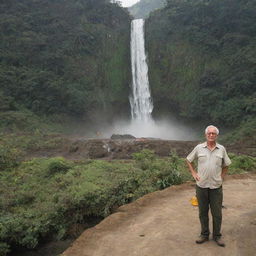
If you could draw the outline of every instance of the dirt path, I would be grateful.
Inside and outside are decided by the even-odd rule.
[[[216,255],[249,256],[256,255],[256,174],[228,177],[224,183],[224,196],[223,221],[222,233],[226,244],[226,248],[218,247],[213,240],[200,245],[195,244],[195,240],[200,232],[197,207],[191,205],[189,201],[194,194],[194,185],[191,183],[171,187],[161,191],[152,193],[145,196],[133,203],[120,207],[117,212],[107,218],[95,227],[85,231],[63,255],[68,256],[169,256],[179,255],[184,256]]]

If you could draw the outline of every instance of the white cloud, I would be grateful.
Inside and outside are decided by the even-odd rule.
[[[140,1],[141,0],[116,0],[122,3],[120,4],[124,7],[127,7],[131,6]]]

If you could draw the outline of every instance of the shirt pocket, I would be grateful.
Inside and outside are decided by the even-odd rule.
[[[215,155],[215,159],[216,165],[221,167],[223,162],[223,157],[220,155]]]
[[[198,163],[201,164],[205,164],[207,160],[207,155],[205,154],[198,154]]]

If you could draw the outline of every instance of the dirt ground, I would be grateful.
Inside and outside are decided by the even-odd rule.
[[[199,245],[195,243],[200,231],[198,215],[198,207],[190,205],[190,198],[195,195],[194,183],[189,183],[171,187],[164,190],[152,193],[145,196],[130,204],[121,207],[113,214],[108,217],[96,226],[87,230],[75,241],[71,247],[61,255],[66,256],[164,256],[181,255],[198,256],[202,255],[207,256],[216,255],[249,256],[256,255],[256,174],[246,174],[245,175],[227,176],[223,185],[224,191],[222,235],[227,247],[224,248],[217,246],[213,240]]]

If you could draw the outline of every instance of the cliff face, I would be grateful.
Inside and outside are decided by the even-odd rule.
[[[149,77],[155,106],[154,111],[155,116],[162,112],[175,112],[180,116],[193,121],[201,121],[205,124],[212,123],[223,126],[236,127],[247,123],[249,130],[255,125],[255,89],[256,75],[255,71],[256,63],[256,25],[256,10],[255,1],[228,0],[220,1],[215,0],[209,1],[181,1],[169,0],[165,8],[153,13],[147,21],[146,26],[146,37],[149,65]]]

